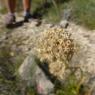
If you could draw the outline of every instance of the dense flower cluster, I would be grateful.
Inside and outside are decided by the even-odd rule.
[[[65,69],[66,69],[66,65],[70,59],[71,59],[74,52],[74,43],[72,39],[71,38],[71,34],[67,33],[69,32],[64,31],[64,29],[60,27],[55,27],[51,28],[42,32],[41,36],[38,41],[36,48],[36,50],[38,54],[38,57],[42,60],[40,61],[45,61],[45,59],[48,63],[50,73],[59,78],[63,78]]]

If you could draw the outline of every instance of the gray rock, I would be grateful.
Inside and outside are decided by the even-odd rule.
[[[63,16],[63,20],[68,20],[66,21],[70,20],[72,12],[72,9],[66,9],[63,11],[62,18]]]
[[[69,26],[69,22],[67,20],[63,20],[60,22],[60,26],[64,28],[67,28]]]
[[[22,80],[26,81],[28,87],[29,86],[33,86],[36,90],[38,94],[43,95],[52,95],[54,90],[54,85],[47,77],[41,68],[39,67],[37,62],[38,62],[35,56],[31,54],[31,55],[28,56],[20,67],[18,73],[19,71],[19,74]]]
[[[62,16],[62,20],[61,20],[60,24],[63,28],[67,28],[69,25],[69,21],[71,17],[72,10],[70,9],[65,9],[63,12]]]

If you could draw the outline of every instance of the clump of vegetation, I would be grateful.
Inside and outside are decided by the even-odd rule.
[[[0,94],[5,95],[16,95],[15,92],[17,89],[17,81],[15,76],[14,73],[15,70],[14,65],[10,60],[10,57],[9,50],[5,51],[4,49],[4,52],[1,48],[0,53],[0,86],[1,86],[0,90]]]
[[[71,6],[73,9],[72,17],[73,21],[74,21],[79,24],[81,24],[91,29],[95,29],[95,19],[94,18],[95,14],[94,10],[95,12],[95,1],[93,0],[72,0]]]
[[[30,86],[31,87],[27,87],[27,94],[25,95],[36,95],[36,92],[34,88]]]
[[[69,74],[65,79],[63,82],[64,83],[59,84],[61,83],[55,81],[55,92],[56,94],[54,95],[92,95],[92,88],[93,90],[92,86],[90,89],[88,89],[89,87],[85,80],[87,79],[87,76],[83,74],[85,73],[82,72],[82,70],[80,70],[81,74],[80,72],[80,77],[76,75],[76,74],[78,70],[79,69],[81,68],[72,68],[74,69],[70,69],[70,73]]]
[[[60,21],[62,17],[63,15],[64,17],[64,11],[68,10],[69,8],[71,11],[71,13],[67,13],[72,15],[70,15],[71,21],[77,22],[75,23],[82,25],[83,25],[91,29],[95,29],[95,20],[94,18],[95,14],[94,10],[95,12],[95,1],[93,0],[48,0],[50,1],[46,0],[33,0],[32,5],[32,12],[36,13],[34,12],[36,12],[42,16],[44,18],[50,21],[51,22],[55,22],[53,23]]]
[[[68,32],[65,32],[63,28],[59,27],[55,27],[51,28],[47,30],[46,29],[44,33],[43,31],[37,43],[35,51],[36,49],[37,53],[37,54],[39,58],[40,58],[42,62],[45,60],[47,61],[49,68],[50,73],[51,73],[55,76],[59,78],[63,78],[64,76],[65,68],[66,70],[67,66],[68,63],[71,59],[73,55],[75,47],[74,48],[74,44],[73,40]]]
[[[5,12],[6,14],[5,2],[6,1],[0,0],[0,13],[4,14]]]
[[[10,52],[11,54],[11,51],[9,47],[8,46],[1,48],[0,46],[0,95],[2,94],[3,95],[21,95],[23,86],[25,86],[23,84],[16,74],[16,66],[17,68],[16,64],[17,66],[16,62],[19,62],[17,61],[14,63],[13,64],[12,58]]]
[[[63,86],[62,84],[60,85],[56,84],[57,88],[56,86],[56,95],[82,95],[80,94],[81,92],[80,91],[82,88],[84,81],[84,79],[83,78],[79,80],[77,80],[75,75],[74,74],[70,74],[66,79],[66,81],[65,79]]]

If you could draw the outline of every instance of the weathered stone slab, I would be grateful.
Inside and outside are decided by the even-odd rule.
[[[45,95],[52,95],[53,93],[54,88],[54,84],[50,81],[41,68],[39,67],[37,62],[38,62],[35,56],[31,54],[31,55],[28,56],[20,67],[18,73],[19,71],[19,74],[22,80],[26,81],[26,82],[28,86],[32,86],[36,89],[38,94]]]

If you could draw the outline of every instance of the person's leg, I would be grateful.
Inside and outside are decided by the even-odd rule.
[[[30,12],[31,6],[31,0],[23,0],[24,12],[24,21],[27,22],[28,22],[28,19],[31,18],[32,18],[32,16]]]
[[[24,11],[26,12],[30,12],[31,2],[31,0],[23,0]]]
[[[14,13],[15,11],[16,4],[16,0],[6,0],[8,12],[10,13]]]
[[[17,0],[6,0],[6,5],[8,12],[7,17],[6,15],[6,20],[5,21],[6,25],[13,24],[11,23],[15,22],[15,16],[14,12],[15,14],[16,1]]]

